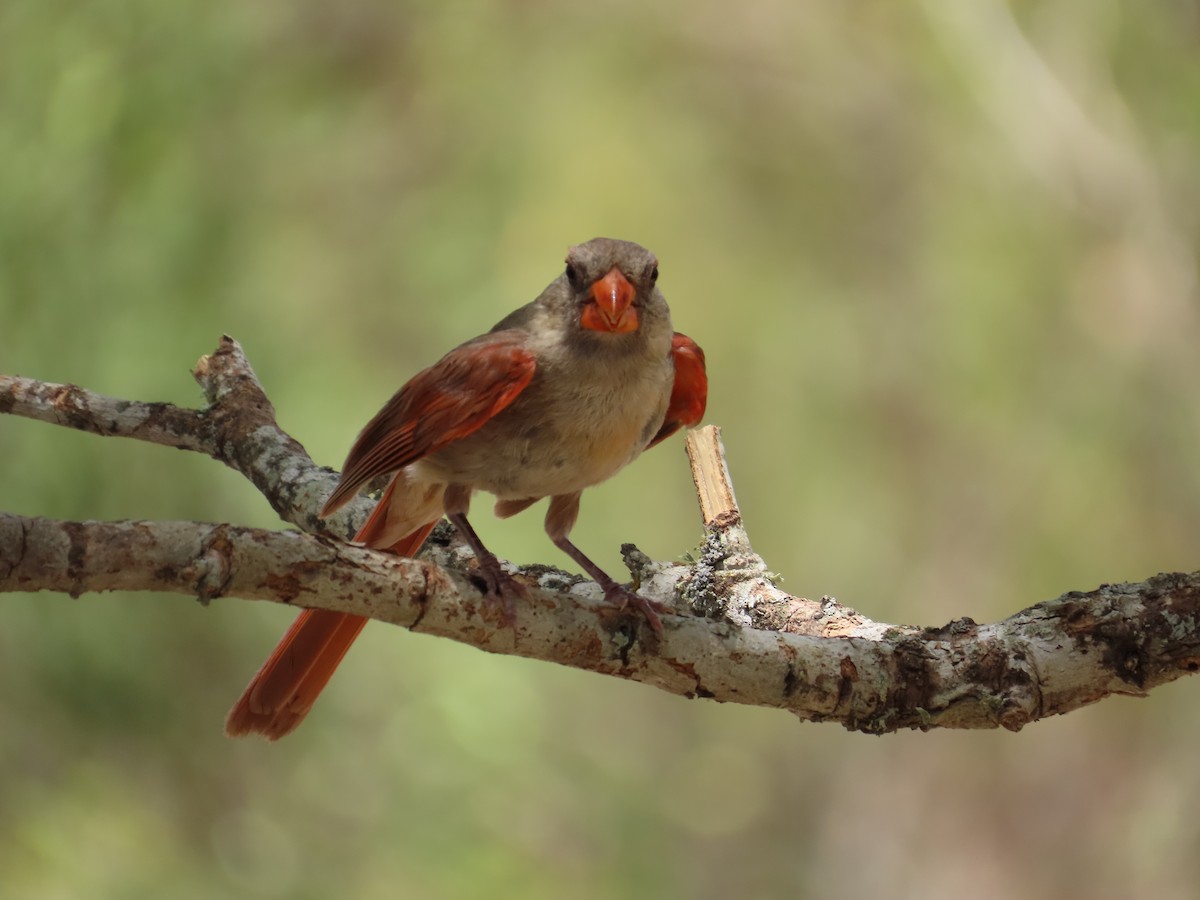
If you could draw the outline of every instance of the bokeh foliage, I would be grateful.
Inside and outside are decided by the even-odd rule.
[[[0,5],[0,370],[84,385],[113,395],[198,404],[187,368],[226,331],[244,343],[286,426],[320,462],[337,465],[360,425],[405,378],[533,295],[557,273],[565,246],[601,233],[637,240],[657,251],[677,325],[706,347],[713,382],[709,420],[723,426],[734,479],[757,548],[798,594],[833,594],[877,619],[938,624],[961,614],[988,621],[1061,591],[1196,566],[1200,511],[1196,256],[1200,226],[1200,15],[1194,2],[713,2],[194,2],[10,0]],[[221,717],[289,618],[287,611],[228,600],[205,609],[176,596],[5,597],[0,663],[0,885],[14,897],[259,897],[1190,896],[1199,877],[1195,682],[1008,733],[860,736],[796,723],[783,714],[688,702],[638,687],[372,626],[305,728],[280,745],[224,740]],[[253,487],[209,460],[2,418],[0,509],[69,518],[171,518],[277,525]],[[656,558],[680,555],[700,538],[680,440],[586,496],[577,542],[617,572],[619,542],[631,539]],[[537,513],[495,524],[481,502],[476,524],[499,553],[518,560],[565,563],[542,536]]]

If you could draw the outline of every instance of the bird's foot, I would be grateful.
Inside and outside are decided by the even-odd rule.
[[[493,558],[479,561],[479,575],[484,583],[484,599],[488,606],[498,611],[504,624],[509,626],[516,625],[516,602],[518,598],[524,599],[528,596],[525,587],[502,568],[498,559]]]
[[[504,571],[497,557],[485,547],[466,518],[465,512],[451,513],[447,511],[447,516],[473,552],[477,562],[479,579],[483,582],[485,606],[484,612],[491,610],[498,611],[502,624],[514,627],[516,620],[516,598],[526,598],[526,588]],[[464,497],[459,495],[458,499],[465,506]],[[451,485],[447,490],[446,498],[450,496]],[[470,491],[466,490],[465,499],[469,499]]]
[[[614,582],[603,585],[605,600],[619,609],[623,610],[627,605],[631,605],[640,611],[655,634],[661,637],[663,633],[663,627],[658,613],[669,613],[674,612],[669,607],[643,597],[632,590]]]
[[[606,601],[621,610],[631,604],[640,611],[655,634],[661,636],[664,631],[658,613],[674,613],[670,608],[642,597],[633,590],[619,584],[584,554],[564,535],[555,536],[550,526],[551,519],[548,514],[547,529],[551,534],[553,542],[585,570],[597,583],[603,591]],[[564,499],[556,496],[551,505],[551,515],[555,509],[555,502]],[[577,502],[578,495],[571,495],[572,502]]]

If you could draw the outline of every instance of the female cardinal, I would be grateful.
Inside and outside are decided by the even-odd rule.
[[[353,539],[369,547],[413,557],[444,512],[476,555],[488,598],[502,603],[510,618],[514,596],[523,593],[477,536],[466,517],[472,492],[479,489],[496,495],[495,514],[507,518],[549,495],[545,527],[550,539],[598,582],[610,603],[637,605],[656,632],[662,629],[653,604],[613,580],[568,540],[583,489],[606,480],[648,448],[685,426],[697,425],[705,411],[707,386],[703,352],[689,337],[673,332],[667,303],[657,287],[657,257],[636,243],[598,237],[568,250],[565,270],[534,301],[508,315],[488,333],[462,344],[402,387],[362,431],[349,453],[339,482],[320,514],[328,517],[378,476],[393,475],[376,508]],[[302,612],[230,711],[225,728],[231,737],[257,731],[273,741],[298,726],[367,620],[347,613],[308,609]]]

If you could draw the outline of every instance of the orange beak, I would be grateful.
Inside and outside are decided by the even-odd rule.
[[[636,294],[635,288],[619,269],[614,267],[605,275],[593,283],[589,289],[590,300],[584,308],[581,321],[582,326],[592,330],[616,333],[626,333],[636,330],[638,326],[637,308],[631,306]]]

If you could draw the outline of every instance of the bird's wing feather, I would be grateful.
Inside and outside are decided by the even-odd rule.
[[[523,333],[514,330],[490,333],[458,347],[429,368],[417,374],[397,392],[363,430],[348,455],[339,484],[320,513],[327,516],[350,500],[363,486],[376,477],[396,471],[449,444],[474,432],[511,403],[532,380],[536,367],[535,355],[523,345]]]
[[[691,427],[699,424],[705,412],[707,397],[707,379],[704,352],[689,336],[676,332],[673,336],[672,347],[675,375],[667,412],[662,425],[647,447],[652,447],[673,434],[682,427]]]

